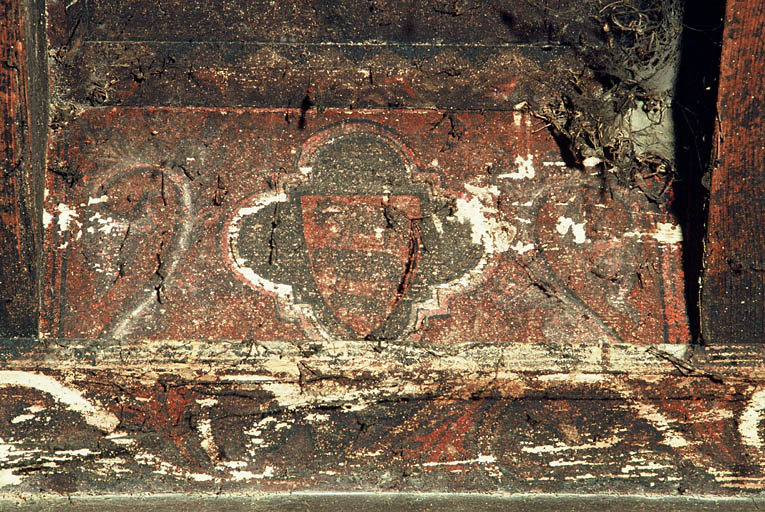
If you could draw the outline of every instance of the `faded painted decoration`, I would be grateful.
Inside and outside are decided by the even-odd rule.
[[[104,342],[90,350],[74,343],[62,345],[62,353],[49,356],[45,370],[32,358],[13,362],[20,370],[0,370],[0,394],[8,405],[0,411],[0,486],[5,496],[32,492],[83,493],[107,489],[193,490],[198,492],[279,491],[439,490],[462,491],[568,492],[578,489],[638,492],[647,488],[658,494],[675,494],[687,488],[695,493],[735,494],[760,491],[765,484],[763,439],[765,392],[750,381],[763,379],[760,355],[727,346],[706,356],[681,345],[660,345],[650,352],[637,345],[465,344],[437,348],[383,343],[374,352],[365,342],[315,342],[301,346],[286,342],[258,343],[248,347],[238,343],[206,342],[114,344]],[[177,364],[192,351],[201,362]],[[736,376],[743,366],[749,370],[749,380]],[[706,400],[686,400],[692,394],[704,394]],[[674,371],[685,360],[684,374]]]
[[[669,104],[678,14],[672,1],[655,2],[656,10],[638,11],[631,2],[569,2],[563,17],[533,2],[392,2],[313,1],[217,3],[95,0],[53,1],[35,6],[47,17],[48,44],[39,59],[50,67],[51,118],[38,142],[49,151],[36,182],[41,337],[0,342],[0,495],[22,500],[45,494],[448,491],[513,493],[756,494],[765,486],[763,350],[724,345],[702,348],[690,343],[683,265],[684,230],[674,212]],[[11,228],[0,239],[19,240]]]
[[[548,133],[540,130],[531,117],[516,112],[456,113],[422,110],[380,112],[327,109],[320,116],[306,114],[305,130],[284,121],[295,110],[109,109],[90,110],[57,138],[52,165],[76,165],[84,177],[71,185],[58,173],[49,173],[45,213],[47,265],[43,325],[44,335],[63,338],[240,339],[326,339],[415,340],[438,345],[465,341],[522,342],[575,340],[581,342],[686,343],[689,336],[683,303],[680,229],[638,190],[612,198],[602,196],[597,171],[567,167]]]

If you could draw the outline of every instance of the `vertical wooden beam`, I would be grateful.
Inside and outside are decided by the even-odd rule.
[[[39,49],[44,48],[44,23],[38,2],[19,0],[0,0],[0,9],[3,21],[0,27],[0,152],[2,160],[2,170],[0,176],[0,337],[35,336],[38,330],[39,306],[38,274],[42,225],[42,174],[44,166],[44,135],[47,119],[43,89],[47,88],[41,72],[46,63]]]
[[[765,84],[765,41],[762,34],[765,28],[765,4],[760,0],[729,0],[726,11],[726,25],[723,38],[718,106],[719,119],[717,164],[712,174],[702,300],[702,334],[709,343],[737,342],[765,342],[765,145],[765,106],[762,101]]]

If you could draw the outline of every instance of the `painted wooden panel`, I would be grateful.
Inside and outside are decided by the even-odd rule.
[[[220,2],[217,10],[195,2],[48,1],[47,61],[51,72],[47,167],[39,164],[37,226],[44,238],[35,255],[43,260],[41,337],[0,342],[0,496],[7,501],[90,495],[326,492],[617,493],[624,494],[754,496],[765,486],[763,350],[726,343],[704,348],[691,344],[684,294],[681,229],[673,216],[667,162],[641,145],[631,168],[619,168],[613,155],[627,144],[623,130],[639,139],[658,127],[666,106],[624,96],[625,111],[614,112],[613,85],[572,47],[618,48],[633,12],[622,3],[560,2],[516,4],[512,13],[490,2]],[[564,116],[566,109],[580,109],[583,119]]]
[[[56,136],[50,166],[77,168],[77,179],[50,172],[45,217],[47,259],[43,329],[46,336],[136,339],[340,339],[406,340],[438,345],[470,341],[501,342],[574,341],[578,342],[685,343],[690,338],[683,303],[680,228],[638,189],[604,197],[597,169],[568,167],[543,124],[519,112],[475,112],[427,110],[324,110],[320,113],[281,109],[109,108],[87,111]]]

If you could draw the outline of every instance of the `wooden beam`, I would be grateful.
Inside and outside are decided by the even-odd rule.
[[[762,90],[765,85],[765,41],[761,38],[765,24],[765,7],[759,0],[729,0],[727,8],[721,63],[718,109],[719,119],[717,152],[717,165],[712,175],[702,300],[702,333],[706,341],[712,343],[761,343],[765,342],[765,197],[765,175],[762,170],[765,159],[764,129],[765,113],[762,103]]]
[[[26,2],[19,0],[0,0],[4,22],[0,27],[0,118],[0,157],[2,161],[2,173],[0,177],[0,336],[33,336],[37,334],[39,316],[38,269],[41,235],[42,173],[44,161],[44,134],[47,123],[44,102],[46,83],[42,72],[45,61],[37,52],[45,46],[39,37],[44,27],[37,2]]]

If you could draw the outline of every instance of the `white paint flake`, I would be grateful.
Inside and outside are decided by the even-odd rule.
[[[239,374],[235,375],[228,375],[222,376],[220,380],[227,382],[272,382],[276,380],[273,376],[254,375],[248,374]]]
[[[196,403],[202,407],[200,418],[197,423],[197,428],[200,438],[200,445],[211,460],[217,460],[221,457],[212,430],[212,424],[209,409],[218,403],[216,398],[197,399]]]
[[[245,467],[249,464],[245,461],[236,460],[232,460],[230,461],[224,461],[219,464],[219,466],[225,467],[231,469],[240,469]]]
[[[533,154],[528,154],[525,158],[520,155],[516,157],[514,162],[517,167],[517,171],[501,174],[496,177],[499,179],[507,179],[507,178],[516,180],[523,179],[531,179],[535,177],[535,169],[533,163]]]
[[[439,234],[443,234],[444,230],[443,229],[443,225],[441,219],[436,215],[432,215],[431,218],[433,222],[434,226],[436,230]]]
[[[646,470],[650,470],[663,469],[673,468],[675,466],[659,464],[652,461],[649,461],[648,463],[641,465],[626,465],[620,469],[622,473],[628,473],[637,471],[642,472]]]
[[[765,411],[765,388],[754,393],[740,417],[739,424],[739,431],[743,443],[749,446],[759,449],[763,449],[763,441],[759,432],[759,426],[762,420],[763,411]]]
[[[557,373],[555,374],[541,375],[536,378],[539,380],[545,382],[567,382],[579,384],[585,384],[598,383],[603,381],[603,376],[598,374],[568,373]]]
[[[658,242],[668,244],[679,243],[683,241],[683,237],[681,227],[678,225],[674,225],[670,223],[657,223],[657,228],[653,236]]]
[[[104,194],[98,197],[89,197],[87,204],[87,206],[92,206],[90,205],[104,203],[108,201],[108,196]]]
[[[136,455],[134,459],[138,464],[154,466],[156,468],[152,473],[166,475],[171,475],[179,478],[188,479],[200,482],[215,480],[213,476],[203,473],[191,473],[159,459],[153,454],[144,452]]]
[[[40,449],[32,449],[26,450],[17,448],[15,443],[9,442],[7,443],[0,437],[0,462],[7,462],[12,459],[16,459],[39,453]]]
[[[531,447],[522,447],[521,451],[528,453],[538,454],[545,453],[554,453],[570,451],[575,451],[610,448],[614,446],[623,439],[615,436],[602,441],[598,441],[590,444],[577,445],[569,446],[564,443],[558,443],[554,445],[543,445]]]
[[[305,415],[305,420],[312,422],[318,423],[319,422],[325,422],[329,420],[329,415],[325,414],[315,413],[310,413]]]
[[[355,402],[351,403],[347,403],[343,405],[342,410],[345,412],[355,412],[363,410],[368,408],[369,404],[365,402]]]
[[[605,463],[590,462],[583,460],[573,460],[560,459],[554,460],[549,462],[549,466],[554,467],[563,467],[583,465],[589,465],[587,466],[596,465],[604,465]]]
[[[519,240],[511,248],[519,254],[523,254],[534,249],[534,245],[530,243],[525,244]]]
[[[43,210],[43,224],[45,229],[49,228],[52,222],[53,217],[47,210]]]
[[[635,231],[627,232],[622,236],[640,238],[649,237],[654,239],[659,243],[668,245],[681,243],[683,240],[682,228],[678,225],[670,223],[657,223],[655,231],[651,232],[643,232]]]
[[[59,456],[69,457],[84,456],[93,455],[97,455],[101,452],[94,452],[87,448],[81,448],[83,449],[71,450],[60,450],[53,452]]]
[[[583,244],[586,240],[586,233],[584,227],[587,221],[577,223],[572,219],[561,215],[556,226],[556,230],[561,236],[565,236],[570,231],[574,239],[574,242],[578,244]]]
[[[99,224],[98,231],[108,235],[115,231],[115,230],[120,231],[125,228],[124,224],[120,222],[115,220],[110,216],[105,218],[101,216],[97,211],[87,220]],[[93,233],[94,231],[92,227],[88,228],[88,232]]]
[[[465,189],[474,196],[469,201],[461,198],[457,200],[456,205],[455,217],[461,223],[468,223],[471,227],[471,240],[473,244],[484,246],[486,254],[490,254],[505,252],[510,249],[510,245],[517,231],[515,227],[496,218],[498,212],[496,208],[486,205],[494,205],[500,192],[496,186],[481,187],[465,183]]]
[[[262,473],[256,474],[250,471],[240,470],[235,470],[230,472],[231,477],[235,480],[238,481],[254,479],[260,479],[269,478],[274,475],[274,467],[269,465],[265,467]]]
[[[22,477],[15,474],[13,469],[0,469],[0,487],[10,486],[14,486],[19,485],[22,481]]]
[[[59,214],[58,217],[58,222],[59,230],[63,232],[69,230],[70,224],[77,221],[75,220],[78,216],[77,212],[64,203],[60,203],[56,208]]]
[[[117,432],[104,438],[107,439],[116,444],[123,446],[130,446],[136,444],[135,439],[128,437],[126,433],[122,432]]]
[[[11,421],[12,424],[16,424],[24,422],[35,418],[35,414],[23,414],[13,418]]]
[[[603,162],[603,160],[597,157],[592,156],[584,159],[582,163],[583,163],[584,167],[593,167]]]
[[[491,455],[480,455],[474,459],[462,460],[458,460],[442,462],[426,462],[420,465],[424,467],[447,466],[451,466],[471,464],[492,464],[497,462],[495,457]]]

